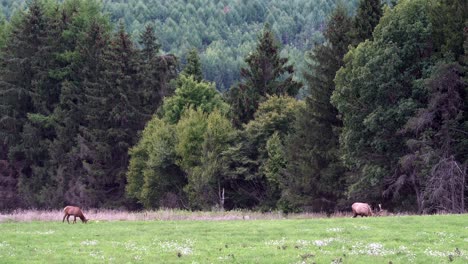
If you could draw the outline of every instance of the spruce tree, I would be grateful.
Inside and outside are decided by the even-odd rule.
[[[203,80],[203,77],[202,68],[199,55],[196,49],[193,49],[188,52],[187,57],[187,63],[182,73],[193,76],[195,80],[199,82]]]
[[[338,117],[338,111],[330,102],[331,95],[335,88],[334,81],[335,73],[343,64],[343,58],[351,41],[349,34],[351,27],[351,19],[344,8],[339,6],[332,14],[328,21],[326,30],[324,34],[326,40],[324,44],[315,47],[313,51],[307,54],[308,68],[304,74],[309,91],[309,95],[306,99],[306,107],[304,112],[299,115],[294,126],[294,133],[289,136],[286,145],[286,155],[288,164],[284,173],[287,182],[288,190],[282,198],[282,203],[293,208],[307,207],[313,210],[321,211],[326,210],[334,210],[339,198],[342,197],[344,191],[343,184],[344,169],[340,164],[338,149],[339,149],[339,129],[342,125]]]
[[[176,77],[177,60],[175,56],[170,54],[164,55],[159,55],[160,45],[154,31],[154,27],[150,24],[145,27],[145,31],[140,36],[140,42],[141,49],[139,53],[137,64],[138,68],[138,76],[139,88],[137,92],[139,95],[140,112],[145,116],[140,125],[141,130],[145,124],[162,104],[164,98],[173,92],[172,88],[169,84],[170,80]]]
[[[57,132],[59,137],[56,144],[61,145],[71,137],[72,143],[71,149],[65,148],[66,153],[65,162],[61,162],[57,172],[57,177],[62,179],[63,183],[69,188],[65,194],[64,192],[65,201],[85,205],[96,205],[96,198],[92,190],[95,186],[91,185],[96,182],[95,175],[87,172],[89,168],[88,164],[93,161],[95,154],[94,150],[91,146],[90,142],[94,135],[91,133],[91,126],[96,124],[92,122],[93,113],[98,110],[101,105],[98,99],[100,87],[100,80],[104,68],[103,57],[104,51],[109,42],[106,27],[95,17],[90,21],[88,26],[81,39],[77,43],[76,51],[79,55],[78,60],[71,66],[72,70],[75,74],[71,80],[63,84],[61,102],[56,112],[57,117],[67,116],[68,118],[58,122]],[[70,130],[67,132],[60,132],[64,130]]]
[[[128,35],[122,25],[102,51],[101,70],[98,74],[96,85],[89,85],[85,86],[86,101],[84,107],[84,113],[86,117],[86,126],[83,130],[83,143],[89,151],[84,160],[84,167],[87,174],[91,177],[92,181],[88,195],[92,206],[98,206],[107,201],[114,203],[122,199],[125,186],[125,171],[128,164],[128,148],[135,143],[137,130],[141,116],[135,104],[137,95],[135,86],[136,74],[136,52]]]
[[[260,103],[266,100],[267,95],[286,95],[295,96],[301,86],[301,84],[293,80],[293,74],[294,70],[292,65],[288,65],[288,58],[280,58],[280,47],[273,33],[267,24],[258,38],[256,50],[247,56],[245,60],[248,66],[241,69],[241,83],[232,87],[228,93],[228,100],[231,104],[233,121],[236,126],[240,126],[247,123],[252,119]]]
[[[159,43],[154,31],[154,26],[151,24],[147,24],[144,31],[140,36],[140,38],[139,42],[142,48],[141,47],[140,55],[142,60],[147,63],[152,61],[158,54],[161,46]]]
[[[458,61],[462,61],[461,57],[464,52],[463,46],[464,36],[460,32],[466,31],[468,16],[468,4],[463,0],[437,0],[433,2],[433,7],[431,10],[430,17],[432,24],[438,26],[434,26],[432,37],[433,37],[434,45],[438,50],[445,54],[452,53]]]
[[[49,183],[48,171],[50,167],[48,151],[48,143],[55,137],[50,116],[58,101],[59,93],[59,79],[54,74],[60,66],[54,56],[55,44],[54,39],[59,33],[60,29],[56,27],[52,18],[45,15],[46,7],[39,1],[32,1],[27,11],[13,24],[11,34],[2,53],[1,89],[2,97],[1,103],[2,113],[1,130],[11,164],[17,164],[16,169],[19,175],[18,190],[22,195],[25,202],[35,206],[49,206],[49,200],[43,187]]]
[[[357,13],[352,22],[352,30],[353,44],[356,46],[361,42],[372,38],[372,33],[375,27],[379,22],[380,18],[383,14],[382,5],[381,0],[360,0],[358,8]]]
[[[90,35],[91,29],[95,29],[96,22],[103,17],[90,6],[91,2],[79,1],[67,1],[61,6],[56,20],[63,33],[54,40],[58,43],[56,51],[61,67],[54,73],[61,79],[59,102],[53,111],[54,129],[56,136],[49,146],[49,151],[52,167],[49,173],[53,181],[53,190],[49,191],[55,193],[54,197],[57,201],[57,206],[65,202],[69,204],[85,204],[84,181],[85,175],[80,156],[79,131],[81,127],[85,125],[84,110],[85,97],[83,88],[85,80],[89,77],[89,64],[96,61],[90,61],[90,56],[95,60],[99,60],[99,54],[89,54],[87,46],[93,41],[99,41],[99,34]],[[100,24],[106,24],[101,20]]]

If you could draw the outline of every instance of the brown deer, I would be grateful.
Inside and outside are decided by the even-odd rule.
[[[388,210],[382,209],[382,208],[381,204],[378,204],[379,208],[379,210],[376,214],[376,215],[381,216],[390,216],[394,214],[388,212]]]
[[[372,210],[369,204],[356,202],[352,204],[353,218],[357,217],[359,215],[362,217],[366,216],[366,217],[374,215],[372,214]]]
[[[75,206],[67,206],[64,208],[64,212],[65,214],[62,221],[63,223],[66,217],[69,224],[69,217],[73,215],[74,217],[73,224],[76,223],[76,218],[78,217],[83,221],[81,222],[86,223],[88,220],[83,214],[80,208]]]

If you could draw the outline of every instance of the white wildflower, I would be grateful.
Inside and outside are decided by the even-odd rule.
[[[315,246],[321,247],[329,245],[329,244],[337,239],[334,238],[326,238],[328,239],[320,240],[316,240],[312,242]]]
[[[36,234],[41,235],[48,235],[53,234],[56,232],[53,230],[48,230],[43,232],[37,231],[36,230]]]
[[[192,250],[193,245],[193,241],[192,241],[188,239],[184,241],[186,242],[185,243],[181,243],[173,241],[169,241],[159,242],[159,245],[164,251],[169,252],[179,252],[183,255],[189,255],[193,254],[193,248]]]
[[[326,231],[329,232],[343,232],[344,229],[342,228],[336,227],[338,228],[327,228]]]
[[[379,256],[383,256],[393,254],[395,254],[395,252],[390,250],[386,250],[382,244],[378,243],[371,243],[365,246],[360,243],[358,243],[351,248],[353,248],[350,254],[357,255],[366,255]]]
[[[83,240],[80,244],[82,245],[89,246],[94,246],[98,244],[98,241],[94,240],[86,240],[84,242]]]
[[[133,251],[138,251],[142,252],[143,251],[147,251],[148,249],[147,247],[143,246],[138,246],[135,242],[131,241],[128,241],[123,244],[123,245],[126,250]]]
[[[105,259],[105,257],[104,257],[102,252],[100,251],[92,251],[88,254],[92,257],[98,259]]]
[[[10,247],[10,244],[8,242],[4,241],[2,242],[0,242],[0,248],[3,248]]]

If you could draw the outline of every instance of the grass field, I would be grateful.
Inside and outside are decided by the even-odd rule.
[[[215,221],[211,220],[107,221],[97,220],[87,223],[68,224],[61,222],[61,215],[57,216],[55,221],[32,221],[18,222],[10,220],[0,222],[0,263],[391,263],[468,263],[468,215],[411,216],[378,217],[370,218],[351,218],[347,217],[298,219],[227,220]]]

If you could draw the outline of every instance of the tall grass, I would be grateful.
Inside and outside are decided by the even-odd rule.
[[[307,219],[316,218],[339,217],[351,217],[351,213],[345,212],[336,212],[330,215],[323,213],[312,213],[284,214],[278,211],[262,213],[260,212],[236,210],[232,211],[193,211],[166,209],[153,211],[143,211],[133,212],[122,210],[96,209],[83,210],[84,215],[90,220],[103,221],[140,221],[163,220],[211,220],[215,221],[232,220],[266,220],[289,219]],[[62,210],[25,210],[19,209],[8,213],[0,213],[0,222],[12,222],[51,221],[61,221],[64,214]]]

